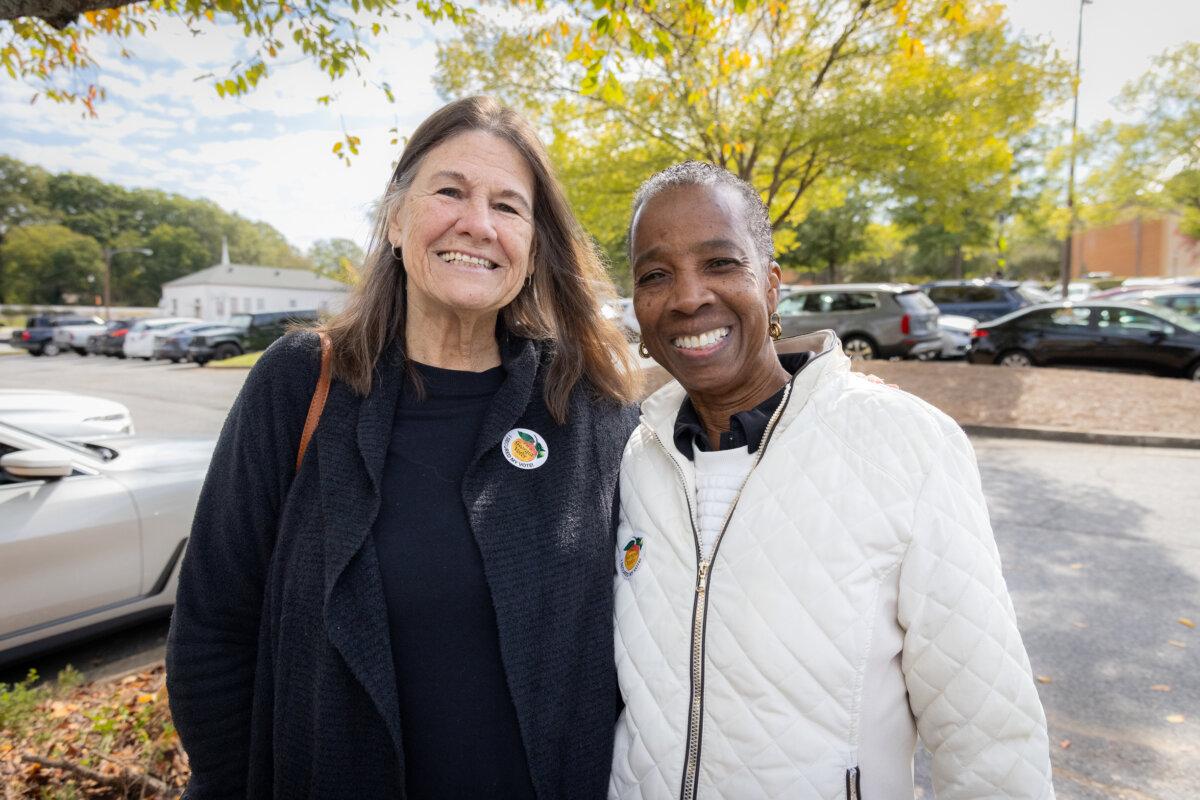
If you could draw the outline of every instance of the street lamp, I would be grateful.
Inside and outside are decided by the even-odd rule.
[[[1077,211],[1075,205],[1075,181],[1078,107],[1081,66],[1081,52],[1083,11],[1084,5],[1091,4],[1092,0],[1080,0],[1077,40],[1077,50],[1073,86],[1073,110],[1071,126],[1071,133],[1067,204],[1069,213],[1068,229],[1063,249],[1063,256],[1060,274],[1062,299],[1067,299],[1072,272],[1072,255],[1073,237],[1077,223]]]
[[[110,292],[112,261],[112,257],[119,254],[130,253],[136,253],[148,256],[153,255],[153,250],[146,248],[130,248],[114,249],[104,248],[103,253],[106,265],[104,285],[105,318],[107,322],[111,317],[110,302]]]

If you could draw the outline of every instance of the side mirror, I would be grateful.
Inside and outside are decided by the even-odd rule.
[[[10,453],[0,458],[0,468],[17,478],[36,479],[50,479],[70,476],[73,472],[73,465],[70,455],[54,449],[37,449]]]

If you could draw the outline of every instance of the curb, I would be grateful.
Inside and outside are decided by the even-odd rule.
[[[1165,434],[1129,434],[1100,431],[1082,431],[1066,429],[1037,427],[1010,427],[974,424],[962,424],[962,428],[970,436],[994,438],[1023,439],[1123,446],[1192,449],[1200,449],[1200,437],[1180,436]]]

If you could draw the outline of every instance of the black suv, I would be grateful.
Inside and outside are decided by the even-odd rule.
[[[192,338],[188,347],[188,360],[202,366],[211,360],[221,360],[239,355],[246,352],[262,351],[286,332],[289,325],[313,322],[318,319],[318,312],[314,310],[291,310],[287,311],[232,315],[227,326],[199,334]]]

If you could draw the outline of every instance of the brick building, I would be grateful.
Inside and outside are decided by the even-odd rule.
[[[1114,278],[1149,277],[1171,277],[1200,275],[1200,242],[1179,232],[1178,219],[1170,216],[1146,217],[1139,216],[1125,221],[1076,233],[1072,245],[1072,274],[1077,276],[1092,272],[1110,272]]]

